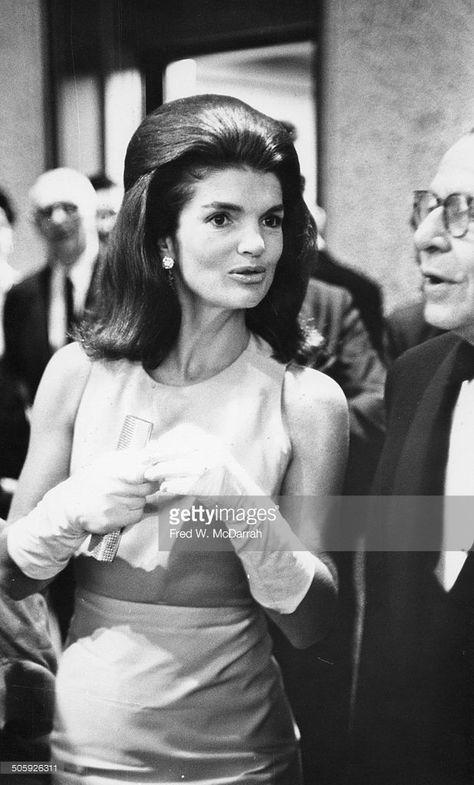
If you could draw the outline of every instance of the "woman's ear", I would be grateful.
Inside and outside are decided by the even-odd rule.
[[[174,256],[174,245],[170,237],[165,238],[160,238],[157,242],[157,246],[160,253],[161,259],[165,256]]]

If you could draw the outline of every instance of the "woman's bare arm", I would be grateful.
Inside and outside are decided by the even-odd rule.
[[[294,612],[289,614],[282,614],[269,611],[270,616],[295,646],[303,648],[324,637],[334,617],[336,597],[336,579],[325,554],[333,513],[331,499],[341,492],[347,457],[349,427],[347,402],[340,388],[327,376],[311,369],[294,368],[286,373],[284,393],[284,408],[292,445],[292,458],[282,485],[280,511],[303,544],[319,558],[310,588]]]
[[[27,457],[20,476],[8,519],[10,523],[28,514],[50,489],[68,477],[74,421],[79,403],[90,369],[90,362],[78,344],[71,344],[56,353],[48,364],[37,392],[32,415],[30,442]],[[10,596],[18,598],[42,589],[50,581],[37,581],[26,576],[9,556],[6,545],[7,526],[3,526],[0,536],[0,582]]]

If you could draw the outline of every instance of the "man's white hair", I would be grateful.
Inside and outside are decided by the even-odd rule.
[[[86,217],[95,217],[97,202],[97,195],[90,181],[86,176],[71,168],[62,167],[50,170],[39,176],[28,194],[33,209],[41,209],[58,202],[70,203],[76,205],[80,213]]]

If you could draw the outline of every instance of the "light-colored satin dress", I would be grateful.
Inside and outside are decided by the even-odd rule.
[[[194,552],[176,547],[160,550],[159,531],[164,524],[151,505],[142,522],[123,531],[117,558],[110,564],[99,563],[84,552],[76,557],[78,584],[75,611],[68,644],[59,665],[53,757],[58,766],[57,783],[89,785],[111,785],[115,783],[159,783],[163,785],[227,785],[231,783],[278,785],[297,785],[301,782],[296,731],[276,663],[271,656],[271,643],[263,612],[251,597],[242,565],[232,549]],[[152,445],[186,441],[186,435],[218,438],[267,496],[277,495],[292,451],[282,415],[282,388],[286,367],[271,358],[268,345],[252,336],[247,348],[234,363],[210,379],[181,388],[156,383],[139,365],[125,361],[94,363],[78,410],[73,441],[72,470],[87,464],[116,445],[125,415],[132,414],[153,422]]]

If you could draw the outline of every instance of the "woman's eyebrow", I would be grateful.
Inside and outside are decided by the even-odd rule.
[[[222,202],[215,201],[204,205],[202,205],[202,209],[220,209],[236,211],[243,211],[243,207],[232,203]]]
[[[245,209],[243,206],[231,203],[223,202],[219,202],[217,201],[202,205],[202,209],[214,209],[227,210],[237,212],[241,212]],[[263,211],[263,215],[270,212],[283,212],[284,208],[283,204],[276,204],[278,205],[271,206]]]
[[[268,209],[264,211],[265,213],[270,212],[284,212],[284,205],[282,204],[278,204],[268,208]]]

